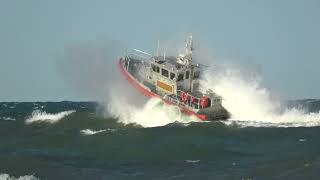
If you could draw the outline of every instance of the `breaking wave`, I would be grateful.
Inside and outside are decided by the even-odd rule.
[[[199,163],[201,161],[199,160],[185,160],[185,162],[190,163]]]
[[[33,175],[28,175],[17,177],[17,178],[13,176],[11,176],[8,174],[0,174],[0,180],[41,180]]]
[[[99,130],[95,130],[97,131],[89,129],[88,129],[84,129],[80,131],[83,135],[93,135],[99,133],[107,131],[105,130],[107,129]]]
[[[34,111],[33,111],[31,116],[27,119],[25,121],[26,124],[28,124],[36,122],[42,122],[55,123],[59,121],[65,117],[77,111],[73,110],[67,111],[65,111],[57,113],[48,113],[44,111],[36,110]]]
[[[261,79],[259,75],[254,73],[250,74],[246,71],[242,71],[240,67],[226,67],[218,68],[224,70],[212,72],[208,71],[204,74],[204,79],[202,83],[206,85],[206,88],[210,88],[223,97],[223,106],[230,112],[232,116],[230,120],[223,122],[227,124],[237,124],[241,126],[268,127],[305,127],[320,126],[320,112],[316,113],[309,113],[302,109],[283,107],[279,101],[273,97],[270,91],[266,88],[262,87]]]
[[[1,120],[10,121],[16,121],[16,119],[15,118],[7,117],[3,116],[5,117],[0,117]]]
[[[163,104],[162,100],[158,98],[153,98],[147,101],[148,102],[142,106],[144,107],[138,107],[133,104],[129,104],[125,98],[117,98],[117,100],[113,99],[108,107],[109,112],[118,118],[120,123],[126,124],[135,124],[139,125],[143,127],[151,127],[164,126],[168,124],[176,122],[183,123],[187,123],[199,121],[198,117],[184,115],[181,113],[178,107]],[[113,97],[119,97],[118,95]]]

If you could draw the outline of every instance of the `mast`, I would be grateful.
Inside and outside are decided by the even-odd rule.
[[[186,47],[186,57],[189,58],[187,57],[191,58],[190,61],[192,58],[193,44],[193,40],[192,35],[190,35],[187,40]]]
[[[160,41],[158,39],[157,46],[157,50],[156,55],[158,58],[159,54],[159,49]]]
[[[186,46],[186,56],[185,54],[184,58],[186,62],[186,64],[187,64],[191,63],[192,59],[193,43],[193,38],[191,34],[187,39]]]
[[[193,44],[193,38],[191,34],[187,39],[187,41],[185,47],[185,53],[183,54],[179,54],[179,57],[177,58],[177,62],[184,65],[188,65],[190,64],[192,60]]]

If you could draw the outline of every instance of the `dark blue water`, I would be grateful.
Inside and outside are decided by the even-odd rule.
[[[114,118],[104,116],[99,105],[93,102],[28,102],[24,103],[4,102],[0,104],[0,174],[6,174],[17,177],[31,174],[40,179],[195,179],[319,179],[320,175],[320,127],[244,127],[236,125],[227,125],[221,122],[192,123],[188,125],[175,123],[160,127],[148,128],[132,125],[123,125]],[[320,101],[313,101],[308,104],[306,100],[289,102],[289,106],[303,106],[311,112],[316,112],[320,110]],[[33,118],[31,123],[25,122]],[[93,134],[100,130],[101,132]]]

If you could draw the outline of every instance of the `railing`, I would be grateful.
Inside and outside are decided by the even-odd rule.
[[[152,55],[143,51],[136,49],[132,49],[134,50],[129,51],[126,53],[126,57],[130,58],[139,59],[143,61],[149,60],[152,56]],[[134,58],[137,57],[139,58]]]
[[[142,61],[141,62],[144,66],[148,65],[146,66],[151,66],[150,63],[146,62],[151,58],[152,58],[152,55],[143,51],[137,49],[133,49],[133,50],[128,51],[125,53],[124,60],[125,67],[128,71],[129,66],[130,66],[132,58],[133,59],[138,61]],[[135,65],[135,64],[136,63],[132,64]]]

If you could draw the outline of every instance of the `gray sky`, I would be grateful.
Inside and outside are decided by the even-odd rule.
[[[147,0],[143,1],[79,0],[57,0],[53,1],[35,0],[22,1],[16,0],[1,0],[0,6],[0,101],[13,101],[78,100],[88,99],[89,98],[71,88],[57,69],[56,61],[63,52],[65,47],[71,44],[90,42],[90,43],[107,41],[111,39],[122,43],[129,47],[150,50],[154,50],[158,39],[168,39],[191,33],[218,57],[231,57],[242,63],[250,62],[259,66],[266,84],[274,91],[289,99],[306,98],[320,98],[319,68],[320,64],[320,20],[320,1],[314,0],[267,0],[263,1],[256,0],[186,1],[160,0],[156,1]]]

